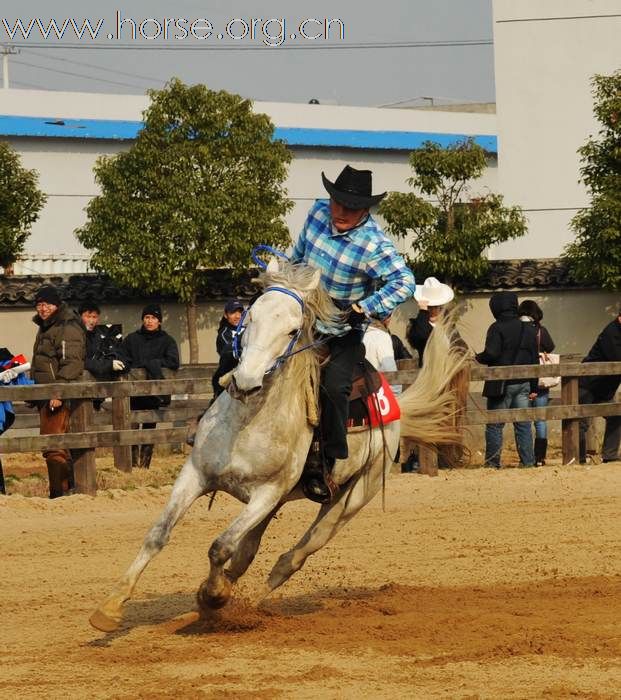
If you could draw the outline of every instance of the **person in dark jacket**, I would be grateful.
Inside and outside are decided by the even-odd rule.
[[[148,379],[163,379],[163,368],[174,370],[178,369],[180,364],[178,346],[174,338],[161,329],[162,319],[162,311],[160,305],[153,303],[145,306],[142,312],[142,327],[126,337],[121,347],[121,355],[126,368],[145,368]],[[131,410],[155,410],[170,404],[170,396],[142,396],[131,398],[130,403]],[[144,444],[140,450],[138,446],[132,446],[132,464],[149,469],[153,451],[153,444]],[[154,429],[157,423],[142,423],[142,429]]]
[[[621,362],[621,309],[619,309],[617,318],[605,327],[582,362]],[[579,381],[579,401],[582,404],[603,403],[612,402],[621,382],[621,375],[603,375],[599,376],[581,377]],[[602,452],[602,456],[604,463],[619,460],[619,447],[621,440],[621,415],[605,417],[606,424]],[[582,419],[580,425],[580,463],[586,463],[586,433],[588,429],[589,419]]]
[[[46,384],[76,381],[80,379],[84,370],[85,354],[85,329],[78,315],[63,302],[57,289],[49,284],[38,289],[35,298],[36,314],[32,321],[39,327],[34,345],[31,366],[31,376],[37,384]],[[50,498],[55,498],[72,493],[74,483],[72,459],[69,450],[51,449],[43,452],[48,469]],[[67,433],[69,429],[70,409],[70,401],[51,396],[49,400],[39,403],[41,435]]]
[[[244,308],[243,304],[237,299],[229,299],[225,304],[222,317],[218,328],[216,342],[216,348],[219,358],[219,363],[212,379],[212,384],[215,400],[224,390],[219,383],[220,378],[235,368],[239,362],[234,356],[233,346],[235,338],[237,334],[237,327],[241,318]]]
[[[121,358],[121,347],[122,337],[120,326],[100,324],[101,314],[100,308],[97,303],[88,299],[79,306],[78,312],[86,330],[86,350],[85,369],[98,379],[105,380],[113,379],[115,373],[125,371],[125,365]]]
[[[523,323],[518,316],[518,304],[517,295],[513,292],[496,292],[491,295],[489,306],[496,321],[488,329],[484,350],[475,356],[477,361],[488,366],[539,365],[539,360],[535,330],[532,325]],[[530,400],[536,398],[538,381],[535,377],[529,380],[520,379],[506,380],[489,380],[484,383],[483,396],[487,398],[487,409],[492,410],[508,408],[527,408]],[[531,421],[514,422],[515,442],[522,466],[534,466],[534,458]],[[486,425],[486,465],[500,469],[504,423]]]
[[[555,345],[549,332],[542,324],[543,312],[535,301],[527,299],[521,302],[517,310],[521,320],[535,327],[538,350],[538,354],[554,352]],[[547,421],[543,420],[534,420],[535,433],[534,448],[535,462],[537,466],[544,466],[547,452]],[[531,407],[546,407],[549,402],[549,388],[538,384],[536,398],[530,402]]]

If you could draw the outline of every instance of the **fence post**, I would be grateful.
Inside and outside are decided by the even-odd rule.
[[[95,448],[71,449],[73,460],[76,492],[96,496],[96,471]],[[91,432],[93,428],[93,406],[92,399],[74,399],[71,403],[71,432]]]
[[[431,476],[438,476],[438,459],[437,452],[432,449],[422,445],[419,448],[419,474],[423,474]]]
[[[112,397],[112,424],[113,430],[127,430],[131,429],[130,413],[130,397]],[[128,472],[132,472],[132,465],[131,446],[119,445],[113,446],[114,466],[121,471]],[[127,381],[126,377],[120,376],[117,381]]]
[[[579,432],[580,418],[568,418],[562,420],[562,450],[563,464],[577,463],[579,460]],[[578,377],[569,377],[561,376],[561,398],[563,405],[577,405],[579,402],[579,381]]]

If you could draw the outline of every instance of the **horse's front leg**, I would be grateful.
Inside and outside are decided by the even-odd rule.
[[[121,622],[123,604],[130,598],[139,577],[150,561],[167,543],[173,528],[195,500],[205,492],[204,482],[190,457],[180,473],[164,511],[149,531],[137,556],[111,594],[90,617],[91,625],[104,632],[114,631]]]
[[[230,560],[229,567],[225,571],[225,575],[230,579],[233,584],[242,576],[243,576],[251,564],[258,550],[263,535],[269,524],[276,514],[281,506],[279,503],[260,523],[247,533],[241,540]]]
[[[219,608],[226,604],[230,596],[232,584],[250,563],[254,554],[249,558],[241,553],[235,561],[230,574],[224,571],[224,566],[238,550],[245,538],[249,537],[248,543],[253,543],[253,535],[249,534],[254,531],[256,547],[264,530],[283,497],[283,490],[273,485],[264,485],[256,490],[247,505],[230,526],[212,544],[209,551],[210,571],[208,578],[201,584],[197,593],[198,604],[201,610]]]

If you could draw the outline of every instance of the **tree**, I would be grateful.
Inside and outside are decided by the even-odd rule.
[[[25,243],[29,235],[32,224],[36,222],[39,217],[39,213],[47,198],[38,188],[38,173],[34,170],[29,170],[22,167],[19,156],[8,144],[0,142],[0,265],[8,272],[23,251]]]
[[[428,141],[410,154],[409,161],[415,175],[406,181],[429,199],[424,198],[413,192],[403,193],[393,192],[380,204],[379,213],[386,219],[388,232],[395,236],[405,238],[413,233],[412,254],[406,257],[421,277],[433,275],[455,284],[465,280],[478,281],[489,268],[489,262],[483,255],[485,249],[492,245],[524,235],[526,228],[525,219],[519,207],[504,207],[502,195],[490,193],[474,198],[467,198],[469,181],[480,177],[486,166],[485,151],[471,140],[445,148]]]
[[[95,177],[102,190],[87,206],[88,221],[76,234],[81,243],[94,252],[90,265],[96,270],[108,274],[116,283],[149,293],[172,293],[186,305],[191,362],[198,362],[198,346],[196,325],[196,300],[202,272],[206,268],[230,268],[237,273],[248,266],[253,245],[260,244],[287,247],[291,240],[282,216],[292,207],[283,185],[291,155],[284,142],[273,140],[273,125],[267,115],[253,113],[251,102],[225,91],[215,92],[202,85],[188,86],[174,78],[162,90],[149,92],[152,102],[143,115],[144,126],[131,149],[112,157],[101,157],[95,165]]]
[[[563,256],[574,279],[581,282],[594,283],[604,288],[615,290],[621,289],[621,70],[610,76],[597,75],[593,78],[594,112],[602,127],[599,132],[599,138],[590,137],[584,146],[579,149],[582,165],[580,170],[583,182],[591,193],[591,206],[579,211],[572,220],[571,226],[576,235],[575,240],[565,248]]]

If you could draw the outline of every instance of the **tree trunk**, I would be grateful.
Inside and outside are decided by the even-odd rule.
[[[190,300],[186,305],[187,325],[189,343],[190,353],[190,364],[197,364],[199,360],[198,338],[197,331],[197,317],[196,294],[194,291]]]

